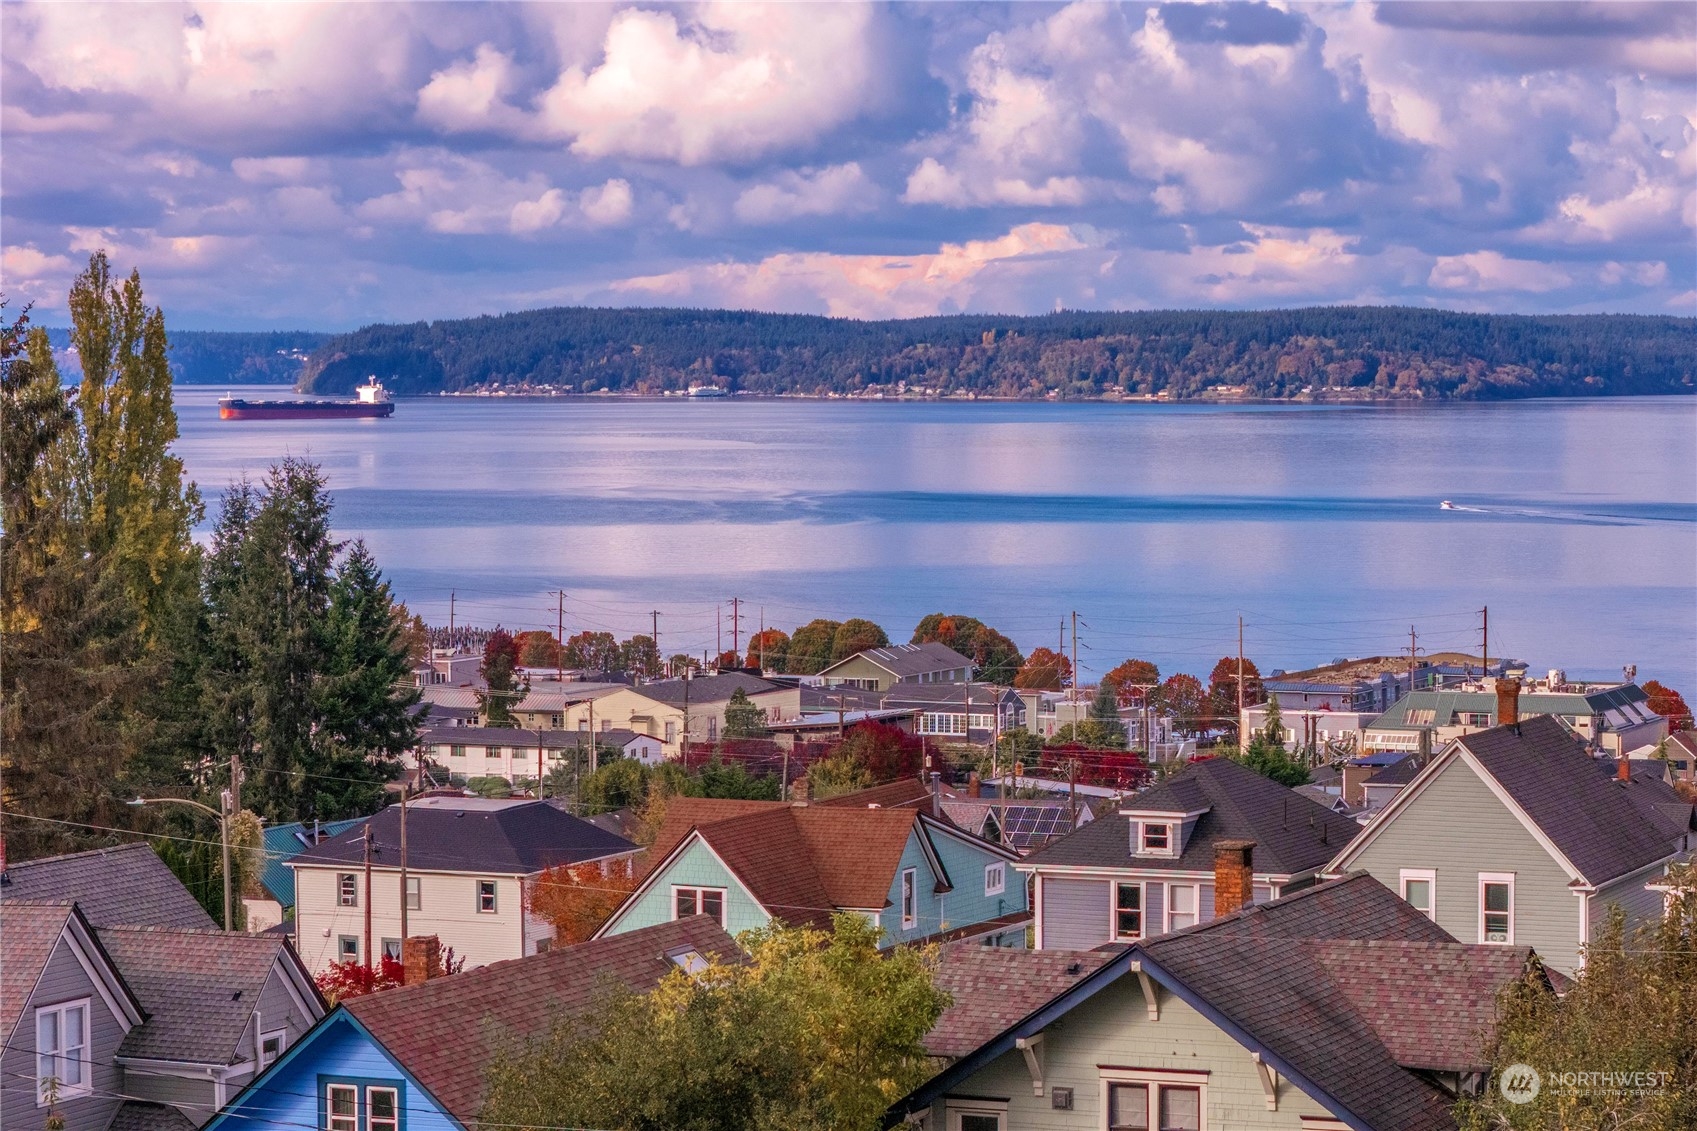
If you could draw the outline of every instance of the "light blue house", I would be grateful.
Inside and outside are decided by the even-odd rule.
[[[542,1037],[558,1021],[588,1012],[609,977],[641,993],[653,989],[672,969],[696,969],[705,959],[740,960],[735,942],[709,919],[698,916],[610,939],[590,942],[354,999],[338,1006],[217,1114],[207,1131],[251,1131],[256,1127],[318,1128],[322,1131],[461,1131],[476,1124],[490,1067],[511,1042]],[[409,974],[437,968],[431,957],[419,953],[435,939],[407,939]]]
[[[972,937],[993,946],[1024,946],[1030,917],[1023,878],[1013,868],[1017,853],[967,832],[914,805],[891,806],[811,805],[681,798],[673,800],[651,854],[654,863],[638,887],[595,936],[602,939],[697,914],[708,914],[733,934],[780,920],[791,925],[826,928],[838,911],[864,915],[883,930],[883,945]]]

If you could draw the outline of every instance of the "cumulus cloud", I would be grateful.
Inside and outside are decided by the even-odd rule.
[[[767,224],[780,223],[801,217],[846,214],[874,210],[878,189],[856,161],[817,169],[784,170],[776,179],[749,187],[740,193],[732,209],[736,218],[747,224]]]
[[[1549,263],[1504,257],[1500,252],[1486,250],[1459,255],[1439,257],[1431,270],[1428,281],[1433,286],[1447,290],[1466,291],[1519,291],[1538,292],[1554,290],[1568,285],[1574,280],[1564,270]]]

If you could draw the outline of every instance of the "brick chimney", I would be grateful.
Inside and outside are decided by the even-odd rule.
[[[1626,783],[1630,783],[1632,779],[1632,772],[1630,760],[1623,752],[1619,759],[1617,769],[1617,777],[1620,782]]]
[[[1250,840],[1224,839],[1215,843],[1214,913],[1216,918],[1227,916],[1253,904],[1253,849],[1256,843]]]
[[[981,779],[978,771],[973,770],[968,772],[967,792],[967,796],[972,799],[977,799],[980,797],[981,785]]]
[[[1498,726],[1515,725],[1519,723],[1518,702],[1521,686],[1519,679],[1509,678],[1500,678],[1495,681],[1495,688],[1497,696],[1497,722]]]
[[[403,986],[417,985],[436,977],[441,973],[440,939],[436,935],[408,936],[402,943]]]

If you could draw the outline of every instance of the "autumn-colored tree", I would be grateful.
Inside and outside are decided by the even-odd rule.
[[[543,870],[526,889],[526,905],[529,913],[551,923],[556,930],[554,946],[569,945],[587,940],[636,887],[640,874],[629,858],[609,863],[605,870],[599,862],[557,866]]]
[[[1060,690],[1070,684],[1072,675],[1071,664],[1067,657],[1044,647],[1039,647],[1030,654],[1014,679],[1014,687],[1031,690]]]
[[[1238,659],[1234,657],[1222,657],[1211,672],[1207,696],[1209,713],[1220,719],[1238,717]],[[1242,662],[1243,684],[1242,702],[1246,706],[1259,704],[1267,698],[1258,669],[1252,661],[1246,658]]]
[[[937,613],[928,615],[919,622],[911,639],[914,644],[933,642],[941,643],[970,658],[976,667],[975,678],[992,684],[1005,685],[1012,683],[1026,659],[1010,638],[970,616]]]
[[[832,655],[833,663],[871,648],[888,646],[890,642],[885,630],[874,622],[861,618],[852,618],[840,624],[833,638]]]
[[[1128,790],[1139,788],[1147,782],[1150,776],[1147,764],[1141,755],[1120,749],[1102,749],[1081,742],[1046,746],[1039,757],[1038,772],[1043,776],[1058,780],[1067,780],[1069,763],[1076,764],[1076,780],[1082,784]]]
[[[785,663],[791,638],[779,629],[769,628],[754,634],[750,639],[744,666],[782,672],[787,670]]]
[[[1139,659],[1128,659],[1112,669],[1103,676],[1102,683],[1113,690],[1120,705],[1129,706],[1142,703],[1144,689],[1152,689],[1161,683],[1158,667],[1152,662]]]
[[[518,646],[518,661],[521,666],[538,668],[555,667],[560,663],[560,648],[553,634],[543,630],[532,630],[517,634],[516,639]]]
[[[1193,676],[1183,673],[1177,673],[1166,680],[1151,696],[1151,703],[1173,717],[1175,728],[1183,733],[1198,735],[1209,729],[1209,722],[1204,717],[1207,712],[1207,697],[1203,684]]]
[[[515,670],[519,663],[519,646],[517,641],[507,630],[496,628],[486,640],[480,672],[487,689],[477,695],[484,712],[486,725],[494,727],[506,727],[514,725],[511,710],[526,689],[521,689],[515,676]]]
[[[411,612],[403,602],[394,601],[393,611],[399,639],[406,649],[409,660],[415,664],[427,663],[432,656],[428,629],[421,617]]]
[[[831,664],[836,634],[841,626],[839,622],[820,618],[803,625],[791,635],[787,656],[787,671],[796,674],[815,674]]]
[[[332,1006],[340,1001],[403,986],[405,979],[404,964],[399,960],[384,953],[375,966],[369,966],[358,959],[332,963],[314,978],[318,987]],[[436,971],[430,977],[454,975],[464,971],[465,959],[455,955],[452,947],[443,947],[440,952]]]
[[[714,667],[720,671],[730,671],[740,667],[741,659],[738,652],[729,648],[717,655],[714,661]]]
[[[1678,691],[1655,680],[1648,680],[1641,686],[1647,696],[1650,709],[1668,719],[1669,730],[1676,732],[1693,728],[1693,713]]]
[[[923,740],[893,725],[872,721],[857,723],[848,729],[843,740],[831,752],[831,757],[848,759],[865,769],[875,784],[918,775],[923,769],[924,754]]]
[[[569,667],[599,672],[619,670],[620,662],[620,645],[612,633],[583,631],[568,638],[565,645],[564,664]]]

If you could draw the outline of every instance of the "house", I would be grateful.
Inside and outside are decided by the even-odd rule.
[[[824,668],[818,675],[825,686],[885,692],[901,684],[959,683],[970,680],[973,668],[972,660],[941,643],[928,642],[920,644],[892,645],[864,650]]]
[[[1362,750],[1434,751],[1450,740],[1507,721],[1541,715],[1556,716],[1577,735],[1610,757],[1618,757],[1640,746],[1658,744],[1668,736],[1668,720],[1650,709],[1646,693],[1634,683],[1580,683],[1568,681],[1561,671],[1551,671],[1548,678],[1524,687],[1519,679],[1500,679],[1488,690],[1483,683],[1472,683],[1453,690],[1413,692],[1362,728]]]
[[[1015,689],[980,683],[959,684],[900,684],[882,696],[881,705],[884,709],[916,709],[919,713],[918,734],[943,740],[986,744],[994,741],[995,736],[1020,725],[1025,704]]]
[[[447,768],[451,780],[462,783],[476,777],[500,777],[513,784],[535,782],[540,768],[543,776],[575,756],[582,756],[587,770],[602,752],[611,752],[620,757],[634,757],[651,766],[661,760],[661,745],[658,739],[623,728],[602,727],[591,742],[588,730],[501,728],[451,726],[426,728],[419,736],[418,749],[434,765]]]
[[[936,1076],[891,1107],[886,1119],[939,1131],[1100,1131],[1108,1129],[1280,1129],[1292,1131],[1453,1131],[1452,1103],[1482,1087],[1490,1068],[1485,1055],[1500,990],[1521,978],[1549,986],[1530,947],[1494,948],[1459,943],[1370,877],[1356,875],[1226,914],[1210,923],[1136,944],[1087,950],[999,951],[967,946],[945,947],[935,979],[954,999],[926,1039],[927,1049],[945,1065]]]
[[[325,1003],[286,938],[188,927],[95,925],[75,901],[39,902],[8,898],[0,906],[0,1069],[9,1083],[0,1092],[0,1126],[41,1126],[51,1106],[73,1130],[184,1131],[200,1126],[227,1098],[299,1040],[325,1012]]]
[[[1096,818],[1088,799],[1049,798],[1051,799],[1007,801],[979,798],[948,799],[943,802],[943,811],[952,822],[975,835],[1006,846],[1024,856],[1053,842]]]
[[[699,913],[707,913],[733,934],[778,920],[794,925],[828,929],[837,912],[861,913],[882,929],[884,946],[962,935],[994,945],[1023,946],[1029,917],[1024,888],[1011,868],[1016,853],[961,830],[931,814],[932,806],[920,803],[886,806],[847,796],[817,804],[676,798],[671,801],[649,857],[652,863],[636,889],[599,930],[596,937],[606,937]]]
[[[554,937],[552,925],[527,913],[525,893],[540,872],[555,865],[615,861],[637,853],[637,845],[540,801],[511,801],[437,795],[421,797],[405,806],[406,840],[402,835],[402,808],[394,805],[304,851],[286,864],[294,871],[296,895],[295,943],[314,975],[340,961],[369,961],[367,954],[399,957],[402,937],[433,933],[471,968],[546,950]],[[403,931],[402,870],[405,874],[406,927]]]
[[[137,842],[99,849],[8,864],[0,875],[0,906],[9,901],[76,902],[83,916],[95,926],[130,925],[213,929],[217,924],[151,847]]]
[[[461,1131],[476,1127],[491,1069],[513,1044],[544,1037],[556,1023],[587,1013],[610,983],[647,993],[674,969],[696,970],[706,959],[735,960],[741,956],[733,940],[706,918],[698,916],[607,939],[592,941],[447,977],[425,977],[433,962],[431,938],[408,938],[408,984],[340,1005],[213,1119],[207,1131],[247,1131],[260,1126],[357,1131]]]
[[[1361,829],[1351,818],[1299,795],[1230,759],[1213,758],[1195,762],[1162,784],[1125,799],[1112,811],[1021,861],[1017,868],[1033,878],[1037,948],[1087,949],[1107,943],[1136,941],[1206,922],[1215,917],[1215,859],[1218,846],[1255,844],[1254,903],[1269,901],[1313,883],[1322,869]]]
[[[1660,913],[1660,897],[1645,888],[1690,851],[1693,840],[1692,807],[1652,774],[1621,780],[1609,762],[1594,759],[1560,721],[1546,714],[1456,738],[1419,771],[1328,864],[1328,872],[1367,871],[1459,939],[1480,944],[1531,945],[1554,970],[1569,974],[1580,965],[1582,949],[1616,905],[1633,924]]]
[[[295,900],[294,874],[287,866],[287,862],[326,836],[332,836],[360,823],[358,819],[330,822],[314,822],[310,825],[300,822],[265,826],[262,831],[263,867],[259,877],[264,898],[244,897],[245,921],[250,931],[265,930],[283,923],[292,913]]]
[[[694,742],[718,742],[724,729],[725,709],[733,694],[740,689],[773,723],[797,718],[802,713],[800,688],[734,672],[692,678],[657,681],[616,690],[584,706],[571,708],[567,725],[574,729],[583,723],[593,729],[604,722],[658,739],[666,758],[682,755],[685,737]]]

